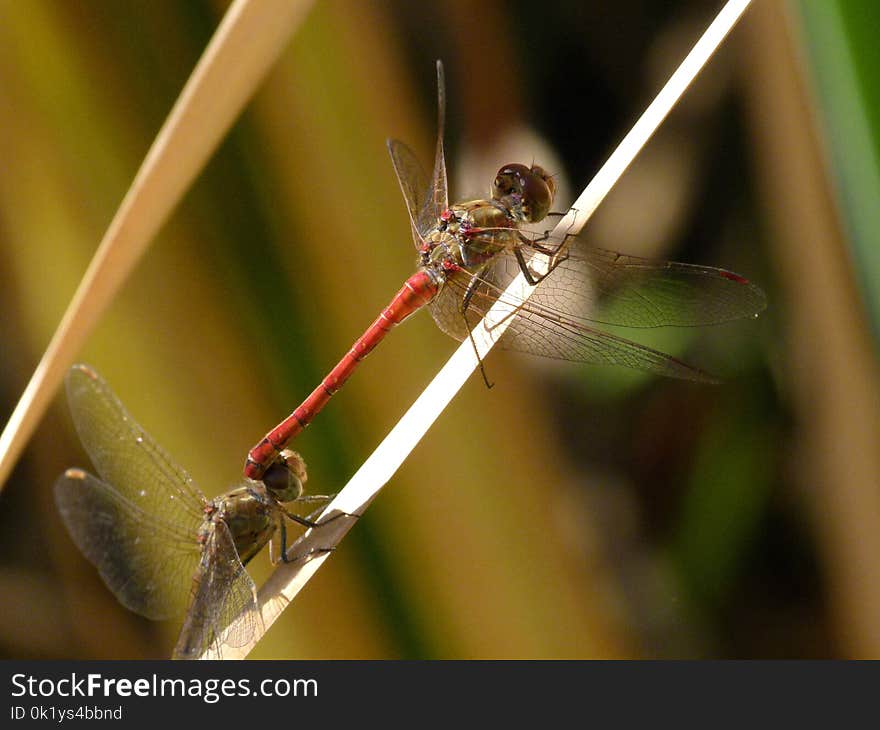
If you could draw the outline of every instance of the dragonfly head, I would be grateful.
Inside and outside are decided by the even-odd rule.
[[[307,481],[306,466],[304,461],[299,454],[287,448],[280,453],[279,458],[268,467],[262,478],[263,483],[272,495],[279,501],[283,503],[295,501],[303,494],[303,484]]]
[[[547,172],[537,165],[528,166],[521,164],[507,164],[499,170],[492,185],[491,194],[493,199],[501,203],[518,220],[525,222],[536,222],[541,220],[548,214],[553,203],[556,191],[555,181]]]

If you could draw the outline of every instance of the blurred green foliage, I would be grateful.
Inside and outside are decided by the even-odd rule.
[[[880,25],[880,5],[869,0],[830,0],[826,2],[803,2],[799,3],[810,71],[815,82],[815,91],[819,106],[817,111],[826,132],[824,139],[829,154],[830,172],[834,178],[840,212],[847,230],[854,270],[873,327],[875,342],[880,342],[880,210],[877,202],[880,198],[880,50],[877,43],[877,29]]]

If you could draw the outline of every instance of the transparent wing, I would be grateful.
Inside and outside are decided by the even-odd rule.
[[[538,287],[528,302],[533,309],[542,307],[588,322],[633,327],[686,326],[704,326],[755,316],[766,308],[766,298],[761,289],[737,274],[718,268],[640,258],[593,247],[582,237],[574,237],[567,245],[568,255]],[[515,257],[508,252],[495,263],[486,278],[501,289],[520,271]],[[526,259],[546,257],[532,246],[521,246]]]
[[[150,619],[159,620],[179,615],[183,610],[189,584],[198,561],[199,549],[196,541],[197,521],[167,521],[133,503],[112,486],[79,469],[70,469],[56,481],[55,488],[56,502],[63,520],[74,541],[89,561],[94,564],[105,583],[124,606]]]
[[[544,307],[532,308],[532,302],[536,294],[525,303],[506,300],[512,306],[518,306],[518,310],[498,344],[502,348],[551,358],[597,364],[623,366],[669,377],[706,382],[717,382],[712,376],[669,355],[598,329]],[[442,330],[461,341],[499,298],[503,298],[502,291],[488,283],[481,283],[472,297],[466,315],[461,312],[461,303],[470,275],[462,272],[446,282],[442,291],[430,306],[435,321]]]
[[[767,306],[763,290],[737,274],[717,268],[639,258],[589,246],[584,238],[571,236],[565,242],[566,255],[538,285],[527,302],[508,302],[519,309],[499,346],[558,359],[627,366],[667,376],[704,381],[714,380],[707,374],[675,358],[600,329],[595,325],[610,325],[639,328],[710,325],[757,315]],[[522,270],[513,250],[500,253],[483,273],[468,306],[467,323],[461,311],[465,290],[474,277],[463,271],[452,277],[430,307],[436,323],[447,333],[461,340]],[[524,232],[524,243],[518,247],[528,267],[548,258],[538,237],[531,243]]]
[[[405,143],[392,139],[387,141],[387,145],[395,172],[405,201],[411,225],[413,240],[418,249],[422,244],[422,238],[419,226],[420,214],[424,205],[427,188],[427,177],[421,164],[412,150]]]
[[[435,226],[441,213],[448,208],[448,189],[444,147],[446,94],[445,89],[445,77],[442,63],[439,59],[436,63],[438,92],[438,113],[437,136],[434,165],[431,183],[425,194],[425,201],[421,208],[417,222],[419,231],[425,233]]]
[[[261,620],[257,605],[256,587],[240,560],[226,522],[216,521],[207,538],[197,572],[193,580],[190,606],[173,655],[174,659],[196,659],[212,647],[216,648],[220,657],[223,643],[235,647],[242,646],[250,641],[261,624]],[[240,620],[232,626],[234,619]]]
[[[82,443],[103,480],[112,485],[118,493],[145,513],[171,524],[190,525],[201,521],[206,500],[185,470],[174,462],[137,423],[97,373],[85,365],[74,365],[66,377],[68,398],[75,426]]]
[[[429,183],[423,167],[413,151],[405,144],[397,140],[388,140],[387,145],[395,172],[405,201],[411,224],[414,243],[418,249],[422,244],[422,235],[435,226],[440,215],[448,206],[448,188],[444,149],[445,109],[445,81],[442,63],[438,59],[437,64],[438,90],[438,129],[433,174]]]

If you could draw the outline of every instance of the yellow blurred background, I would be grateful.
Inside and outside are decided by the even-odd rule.
[[[659,380],[641,374],[492,353],[486,363],[494,389],[474,376],[318,575],[263,639],[255,658],[880,657],[880,396],[875,337],[878,327],[877,181],[880,61],[866,30],[880,13],[868,0],[758,0],[591,222],[590,235],[605,248],[733,269],[765,287],[770,307],[760,319],[705,330],[633,333],[726,379],[721,387]],[[448,78],[447,157],[453,198],[481,195],[501,163],[533,160],[560,176],[572,198],[583,188],[721,5],[694,0],[542,3],[451,0],[424,3],[318,1],[280,61],[96,329],[78,360],[96,367],[142,425],[213,495],[236,485],[247,449],[306,396],[377,314],[415,266],[407,217],[383,142],[388,135],[404,139],[428,162],[435,129],[434,59],[443,58]],[[134,174],[227,6],[219,2],[139,3],[0,1],[0,400],[10,414]],[[89,467],[60,392],[0,497],[0,655],[9,658],[160,658],[169,656],[179,623],[153,624],[121,608],[71,542],[54,508],[51,484],[69,466]],[[456,347],[422,312],[389,336],[295,445],[309,464],[310,492],[337,491],[387,432]],[[258,585],[271,568],[263,555],[250,565]]]

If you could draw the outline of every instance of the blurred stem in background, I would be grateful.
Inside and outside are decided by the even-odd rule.
[[[870,0],[829,0],[825,2],[798,2],[808,64],[819,104],[819,121],[825,133],[823,137],[839,211],[844,224],[854,269],[864,303],[872,324],[876,347],[880,353],[880,62],[880,48],[877,43],[877,30],[880,26],[880,5]]]
[[[783,4],[768,3],[755,7],[750,33],[754,54],[744,68],[749,79],[750,112],[755,133],[759,178],[766,201],[777,268],[786,303],[788,349],[781,387],[787,388],[797,426],[793,433],[789,465],[807,497],[828,588],[833,631],[844,657],[880,657],[880,631],[875,617],[880,613],[880,533],[876,528],[880,519],[880,381],[878,365],[856,283],[858,276],[839,220],[871,217],[845,211],[850,201],[846,192],[849,161],[831,155],[832,173],[828,175],[820,136],[819,117],[809,106],[808,88],[796,64],[797,30],[787,26]],[[856,134],[849,143],[868,142],[855,156],[868,161],[874,156],[873,142]],[[809,17],[820,3],[806,2],[790,6],[796,15],[800,7]],[[831,183],[843,181],[841,206],[835,207]],[[834,105],[834,97],[819,93],[821,113]],[[834,65],[845,64],[843,49],[838,46]],[[821,50],[811,65],[815,66],[830,49]]]

